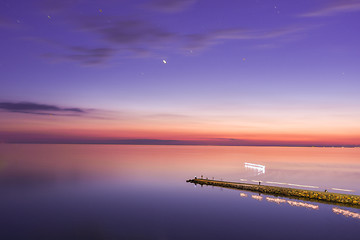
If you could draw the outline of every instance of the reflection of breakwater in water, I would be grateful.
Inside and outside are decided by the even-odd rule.
[[[355,213],[350,211],[338,208],[333,208],[332,211],[337,214],[341,214],[347,217],[355,218],[360,219],[360,215],[359,213]]]
[[[266,201],[278,204],[287,203],[291,206],[298,207],[304,207],[308,209],[317,210],[319,210],[319,206],[317,205],[302,202],[298,201],[287,200],[279,198],[267,197],[266,196]],[[340,214],[346,217],[352,217],[350,218],[360,219],[360,213],[358,213],[336,207],[332,208],[332,211],[337,214]],[[251,195],[251,198],[260,201],[264,198],[263,197],[258,195]],[[242,197],[247,197],[248,195],[244,193],[240,193],[241,198]]]
[[[288,203],[290,206],[301,207],[310,208],[308,209],[318,210],[319,208],[319,206],[317,205],[307,203],[296,201],[287,200],[279,198],[266,197],[266,199],[268,202],[272,202],[278,204],[284,203]],[[254,199],[258,200],[262,200],[264,198],[262,197],[263,196],[255,195],[250,196]],[[245,195],[240,194],[240,196],[245,197],[246,193]]]
[[[286,200],[278,198],[276,198],[266,197],[266,199],[267,201],[277,203],[278,204],[287,202],[286,201]]]
[[[286,202],[292,206],[301,207],[309,208],[311,209],[318,210],[319,208],[319,206],[317,205],[310,204],[301,202],[293,201],[289,201],[289,200]]]
[[[263,197],[258,195],[252,195],[252,198],[260,201],[264,198]]]

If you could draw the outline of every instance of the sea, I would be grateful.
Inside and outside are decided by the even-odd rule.
[[[194,177],[267,185],[290,187],[360,195],[360,148],[276,147],[218,146],[173,146],[68,144],[0,144],[0,240],[43,240],[142,239],[174,240],[181,239],[217,239],[221,240],[236,239],[358,239],[360,235],[360,208],[306,201],[218,187],[194,185],[185,181]]]

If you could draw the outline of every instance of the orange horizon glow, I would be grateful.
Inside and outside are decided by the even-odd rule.
[[[9,142],[5,140],[10,139],[10,142],[24,141],[27,142],[31,140],[35,141],[44,139],[53,140],[59,140],[68,141],[75,140],[82,141],[91,140],[100,142],[107,140],[125,140],[138,139],[184,141],[184,143],[206,145],[290,145],[312,145],[317,146],[340,145],[358,145],[360,141],[360,137],[357,135],[348,136],[350,135],[320,134],[314,134],[310,135],[300,134],[247,134],[229,135],[213,134],[210,132],[207,134],[198,134],[191,132],[165,132],[153,130],[154,131],[143,131],[117,130],[115,131],[90,129],[84,130],[74,129],[58,130],[54,130],[48,131],[35,131],[31,130],[23,131],[0,131],[0,141]]]
[[[105,141],[140,139],[171,141],[181,141],[173,144],[218,145],[278,145],[323,146],[360,145],[360,130],[357,119],[330,119],[298,120],[298,116],[288,119],[276,118],[271,115],[268,121],[258,117],[252,116],[246,119],[240,117],[212,116],[172,116],[165,115],[161,116],[141,115],[140,113],[121,116],[114,114],[110,116],[87,116],[75,117],[49,116],[14,113],[0,113],[4,116],[0,120],[0,142],[7,142],[57,142],[83,142],[89,141],[101,143]]]

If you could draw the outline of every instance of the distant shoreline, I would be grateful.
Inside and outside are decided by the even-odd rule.
[[[212,146],[235,147],[286,147],[290,148],[294,147],[309,148],[360,148],[360,146],[344,145],[345,146],[340,145],[334,146],[321,146],[299,145],[247,145],[213,144],[197,144],[175,143],[112,143],[90,142],[0,142],[0,144],[37,144],[60,145],[132,145],[137,146],[135,145],[142,146]]]

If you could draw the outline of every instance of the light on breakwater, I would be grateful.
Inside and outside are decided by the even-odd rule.
[[[299,187],[314,188],[321,188],[317,186],[305,185],[297,184],[285,183],[277,182],[267,181],[265,182],[271,184],[284,185],[295,186]],[[330,189],[338,191],[350,192],[354,192],[354,190],[345,189],[337,188],[327,188]],[[255,179],[254,182],[256,182]]]
[[[263,174],[265,174],[265,165],[256,164],[252,163],[247,163],[246,161],[245,166],[245,168],[248,168],[256,170],[258,175]],[[290,183],[275,182],[269,181],[265,181],[267,183],[272,184],[285,185],[298,187],[311,188],[318,189],[321,187],[309,185],[296,184]],[[338,191],[350,192],[354,192],[354,190],[345,189],[337,188],[324,188],[326,189],[330,189]],[[260,183],[264,181],[259,180],[250,180],[250,181]],[[246,179],[240,179],[240,181],[249,181]]]
[[[337,188],[330,188],[333,190],[341,191],[350,192],[354,192],[354,190],[343,189]]]
[[[254,169],[258,171],[258,174],[265,174],[265,167],[266,166],[257,164],[249,163],[245,163],[245,168],[247,168]]]
[[[295,184],[289,184],[291,183],[287,184],[287,185],[292,186],[304,187],[309,188],[320,188],[316,186],[303,185]]]
[[[288,183],[274,182],[266,181],[266,183],[273,184],[283,185],[294,186],[300,187],[313,188],[319,188],[318,186],[304,185],[296,184]]]
[[[245,162],[245,168],[247,168],[257,170],[257,175],[264,174],[265,174],[265,165],[250,163]],[[275,182],[270,181],[266,181],[266,183],[272,184],[285,185],[298,187],[311,188],[318,189],[321,187],[309,185],[305,185],[289,183]],[[338,191],[350,192],[354,192],[354,190],[345,189],[337,188],[324,188],[326,189],[330,189]],[[250,181],[260,183],[264,181],[256,180],[250,180]],[[240,179],[240,181],[249,181],[245,179],[244,179]]]
[[[273,182],[268,181],[265,183],[276,184],[283,185],[287,185],[287,183]]]

